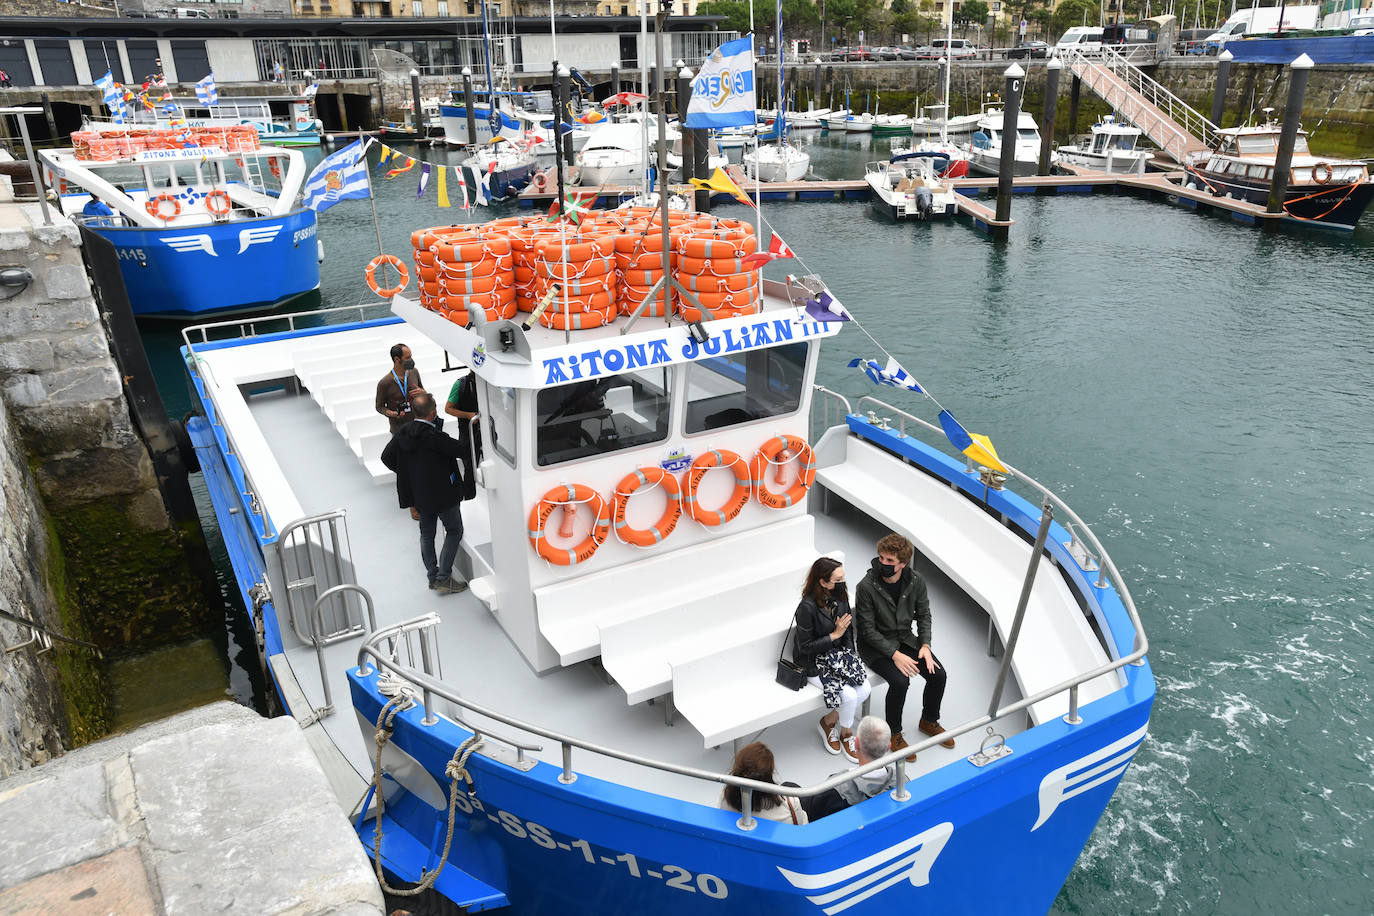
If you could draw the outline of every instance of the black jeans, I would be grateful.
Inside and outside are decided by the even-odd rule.
[[[452,507],[434,515],[420,510],[419,528],[421,556],[430,582],[449,578],[452,574],[452,567],[456,558],[463,532],[460,503],[455,503]],[[438,525],[441,521],[445,530],[445,537],[437,561],[435,555],[435,543]]]
[[[869,667],[887,682],[886,719],[894,737],[902,732],[903,712],[910,679],[900,672],[890,657],[869,662]],[[947,680],[947,675],[943,665],[932,670],[918,655],[918,647],[903,642],[899,650],[916,661],[920,673],[925,680],[921,718],[931,722],[938,722]],[[931,657],[940,664],[932,652]]]

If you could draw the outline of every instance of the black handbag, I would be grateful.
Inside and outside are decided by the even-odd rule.
[[[779,654],[775,679],[778,684],[794,691],[800,690],[807,682],[807,678],[802,668],[791,659],[783,657],[791,640],[792,626],[790,625]],[[795,617],[792,623],[795,624]]]

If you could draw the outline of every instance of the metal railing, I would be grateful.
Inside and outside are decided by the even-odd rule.
[[[275,544],[276,555],[286,593],[285,600],[287,616],[296,635],[304,642],[323,646],[347,639],[363,632],[362,622],[341,586],[356,587],[345,510],[338,509],[293,521],[281,529]],[[340,595],[341,601],[330,600],[326,607],[325,598]]]
[[[1069,713],[1063,720],[1073,726],[1083,721],[1078,715],[1080,685],[1143,660],[1149,648],[1136,607],[1117,568],[1088,526],[1056,495],[1033,479],[1012,471],[1084,532],[1102,565],[1096,588],[1107,588],[1104,576],[1109,574],[1135,629],[1134,652],[1078,673],[1042,691],[979,716],[922,741],[808,787],[781,786],[641,756],[553,730],[462,698],[454,689],[434,677],[432,671],[403,665],[377,648],[379,643],[409,628],[423,630],[431,640],[438,622],[433,614],[378,631],[364,640],[357,657],[359,675],[371,676],[370,658],[382,672],[409,682],[422,693],[425,727],[440,721],[433,708],[436,696],[463,710],[561,745],[562,771],[558,779],[566,785],[576,781],[574,749],[652,769],[712,783],[735,786],[741,791],[741,816],[735,824],[742,830],[752,830],[757,822],[752,812],[753,792],[800,798],[813,797],[887,765],[895,765],[896,778],[891,797],[901,803],[912,798],[907,790],[906,757],[934,747],[939,742],[967,734],[1060,694],[1068,694]],[[941,428],[868,396],[859,402],[860,409],[868,402],[897,414],[903,435],[907,421],[943,436]],[[812,405],[820,404],[823,417],[839,402],[847,406],[849,401],[833,391],[815,386],[818,397]],[[463,722],[467,729],[516,748],[518,754],[536,748]]]
[[[84,648],[94,653],[97,658],[103,658],[103,654],[99,647],[89,642],[64,635],[48,628],[32,619],[0,608],[0,618],[29,630],[29,638],[21,642],[1,647],[5,654],[16,652],[30,645],[39,645],[36,654],[41,655],[54,649],[54,640]]]
[[[311,612],[312,637],[310,641],[314,647],[321,678],[325,702],[314,714],[314,720],[321,719],[333,713],[332,689],[330,685],[324,651],[324,647],[331,642],[339,641],[337,638],[327,640],[316,635],[323,627],[322,607],[337,595],[356,593],[361,597],[366,610],[368,627],[366,631],[359,626],[359,632],[376,632],[376,620],[374,606],[370,593],[355,583],[341,583],[322,592],[316,600]]]
[[[824,432],[834,426],[844,424],[846,416],[853,412],[849,400],[839,393],[819,385],[813,385],[813,394],[808,429],[810,442],[815,443]]]
[[[1093,91],[1115,106],[1121,114],[1143,131],[1178,162],[1185,162],[1193,140],[1210,149],[1215,143],[1217,126],[1121,55],[1110,48],[1104,48],[1090,57],[1077,49],[1064,53],[1061,58]],[[1130,106],[1131,95],[1151,105],[1169,119],[1164,120],[1141,106]],[[1107,95],[1108,88],[1123,90],[1128,94],[1120,100]]]

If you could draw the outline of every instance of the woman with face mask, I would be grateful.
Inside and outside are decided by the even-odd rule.
[[[820,557],[810,569],[796,613],[796,636],[794,659],[808,677],[809,683],[822,690],[829,711],[817,724],[825,749],[832,754],[842,754],[854,764],[858,761],[852,730],[858,709],[870,693],[866,670],[858,654],[843,565],[832,557]]]

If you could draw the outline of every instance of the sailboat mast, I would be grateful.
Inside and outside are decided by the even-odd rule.
[[[653,192],[652,184],[649,179],[649,146],[647,122],[650,91],[648,84],[647,52],[648,48],[647,35],[647,0],[640,0],[640,34],[638,55],[640,62],[640,87],[644,97],[641,115],[641,130],[642,152],[641,169],[644,194],[646,198]]]
[[[947,34],[944,85],[944,107],[941,131],[941,144],[948,144],[948,123],[951,115],[950,102],[951,76],[952,67],[951,62],[952,26],[953,12],[951,8],[947,25]]]
[[[486,0],[482,0],[481,4],[484,41],[484,59],[490,110],[490,122],[493,138],[499,133],[500,121],[500,116],[497,109],[496,90],[492,72],[489,25],[487,4]],[[477,142],[474,136],[471,141]]]

